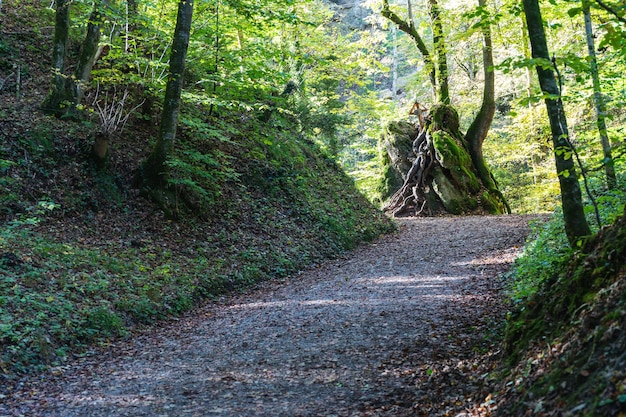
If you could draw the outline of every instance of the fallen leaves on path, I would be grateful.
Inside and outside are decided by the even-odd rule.
[[[415,416],[455,415],[486,400],[477,396],[489,371],[489,356],[497,354],[489,338],[503,318],[500,273],[507,269],[527,236],[529,216],[492,216],[401,219],[400,232],[329,263],[278,282],[269,282],[248,293],[228,296],[209,304],[190,315],[115,344],[105,350],[39,376],[15,383],[0,400],[0,415],[67,416]]]

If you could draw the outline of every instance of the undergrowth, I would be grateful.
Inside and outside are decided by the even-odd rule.
[[[0,229],[0,373],[7,376],[61,364],[73,354],[118,337],[129,337],[135,328],[185,312],[203,300],[249,287],[259,281],[283,277],[394,230],[393,223],[367,202],[336,163],[294,129],[296,122],[277,118],[269,125],[244,115],[222,113],[220,119],[206,120],[198,109],[183,112],[176,152],[170,162],[170,190],[154,203],[130,188],[133,167],[139,166],[141,154],[132,152],[145,147],[150,138],[138,134],[125,143],[115,143],[109,166],[98,170],[89,160],[83,136],[59,133],[64,127],[49,119],[39,127],[5,141],[0,151],[0,179],[10,192],[2,195],[5,223]],[[37,182],[25,182],[26,174],[38,178]],[[63,150],[77,149],[72,155]]]
[[[515,262],[514,266],[507,275],[509,297],[513,304],[523,309],[525,302],[533,297],[542,287],[547,280],[562,273],[567,267],[577,252],[569,246],[566,235],[561,211],[557,210],[547,221],[535,221],[531,223],[531,232],[522,253]],[[602,223],[599,226],[606,226],[611,224],[624,213],[624,204],[626,204],[626,192],[619,189],[600,192],[597,193],[595,198]],[[588,201],[584,209],[589,223],[595,233],[599,230],[593,206]],[[623,186],[625,181],[621,181]]]

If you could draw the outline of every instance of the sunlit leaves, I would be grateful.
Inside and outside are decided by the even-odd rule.
[[[567,146],[562,146],[555,148],[555,150],[554,151],[556,155],[561,157],[565,160],[567,160],[571,159],[573,155],[573,151],[571,147]],[[569,173],[565,174],[562,175],[566,177],[569,176]]]

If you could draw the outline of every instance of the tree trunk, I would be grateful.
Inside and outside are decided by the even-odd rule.
[[[152,153],[143,165],[143,181],[149,184],[160,186],[165,186],[168,178],[168,170],[166,162],[172,151],[176,134],[180,104],[187,51],[189,43],[193,11],[193,0],[179,0],[178,11],[170,59],[170,71],[169,78],[166,88],[164,103],[159,132],[156,145]]]
[[[431,55],[429,51],[414,25],[413,21],[408,22],[408,23],[403,20],[396,14],[390,10],[388,0],[383,0],[383,7],[381,11],[381,15],[396,24],[400,30],[410,36],[421,55],[429,75],[430,80],[435,96],[437,95],[437,88],[436,90],[437,83],[435,69],[432,60]],[[408,0],[409,4],[410,7],[410,0]]]
[[[589,0],[582,0],[582,8],[584,16],[587,46],[588,48],[588,54],[590,61],[590,71],[592,79],[594,104],[597,126],[604,156],[603,161],[608,189],[615,189],[617,185],[616,177],[609,138],[606,123],[606,107],[601,89],[594,42],[594,37],[591,19]]]
[[[70,0],[56,0],[55,22],[55,26],[52,55],[52,66],[54,73],[52,87],[48,95],[42,104],[42,108],[44,112],[55,115],[59,117],[63,115],[62,108],[67,101],[71,99],[71,95],[68,88],[69,78],[64,74],[66,63],[66,54],[68,47],[70,23]]]
[[[101,9],[108,5],[109,0],[96,0],[93,6],[93,10],[89,18],[86,36],[81,46],[78,60],[75,72],[75,79],[73,89],[73,93],[74,105],[79,105],[82,101],[84,93],[83,85],[89,81],[93,67],[98,57],[98,50],[101,34],[101,27],[104,18]]]
[[[437,102],[447,105],[450,104],[448,67],[447,62],[447,55],[446,46],[440,12],[437,0],[429,0],[429,11],[433,33],[433,41],[436,60],[435,70],[436,78],[436,82]]]
[[[545,102],[549,118],[554,148],[555,162],[561,190],[561,197],[566,234],[571,245],[575,246],[580,238],[590,235],[591,231],[585,217],[583,207],[580,187],[573,159],[573,150],[569,141],[567,125],[563,105],[557,83],[550,65],[550,58],[540,8],[537,0],[523,0],[523,2],[533,59],[542,61],[536,67],[541,90],[546,94]]]
[[[484,74],[483,97],[481,107],[465,135],[465,139],[468,144],[469,151],[480,178],[484,185],[491,189],[497,189],[496,185],[488,168],[484,159],[483,150],[483,144],[491,125],[495,112],[496,107],[495,98],[495,76],[493,70],[493,60],[491,30],[489,23],[482,23],[481,28],[483,36],[483,47],[482,51],[483,59],[483,70]],[[479,0],[479,7],[485,7],[486,0]]]
[[[94,7],[89,19],[86,36],[81,46],[79,57],[73,78],[65,75],[66,60],[70,23],[69,0],[57,0],[53,54],[53,63],[54,77],[52,90],[42,105],[43,110],[47,113],[56,115],[58,117],[76,117],[76,110],[83,97],[83,85],[89,80],[93,66],[97,57],[101,26],[103,17],[101,11],[102,6],[108,4],[108,0],[99,0],[94,3]]]
[[[395,103],[396,99],[398,90],[398,64],[397,41],[397,28],[394,26],[392,30],[393,38],[393,44],[392,65],[391,69],[392,75],[392,86],[391,88],[392,92],[392,99]]]

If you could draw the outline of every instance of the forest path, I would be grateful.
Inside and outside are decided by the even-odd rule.
[[[0,406],[0,415],[69,416],[375,416],[455,415],[461,409],[484,400],[476,397],[487,369],[492,347],[487,340],[494,320],[502,320],[501,280],[496,277],[508,267],[523,244],[531,216],[503,216],[400,219],[400,231],[345,256],[279,282],[269,282],[248,293],[225,297],[183,318],[114,345],[102,353],[54,370],[53,374],[24,384],[11,400],[12,408]]]

